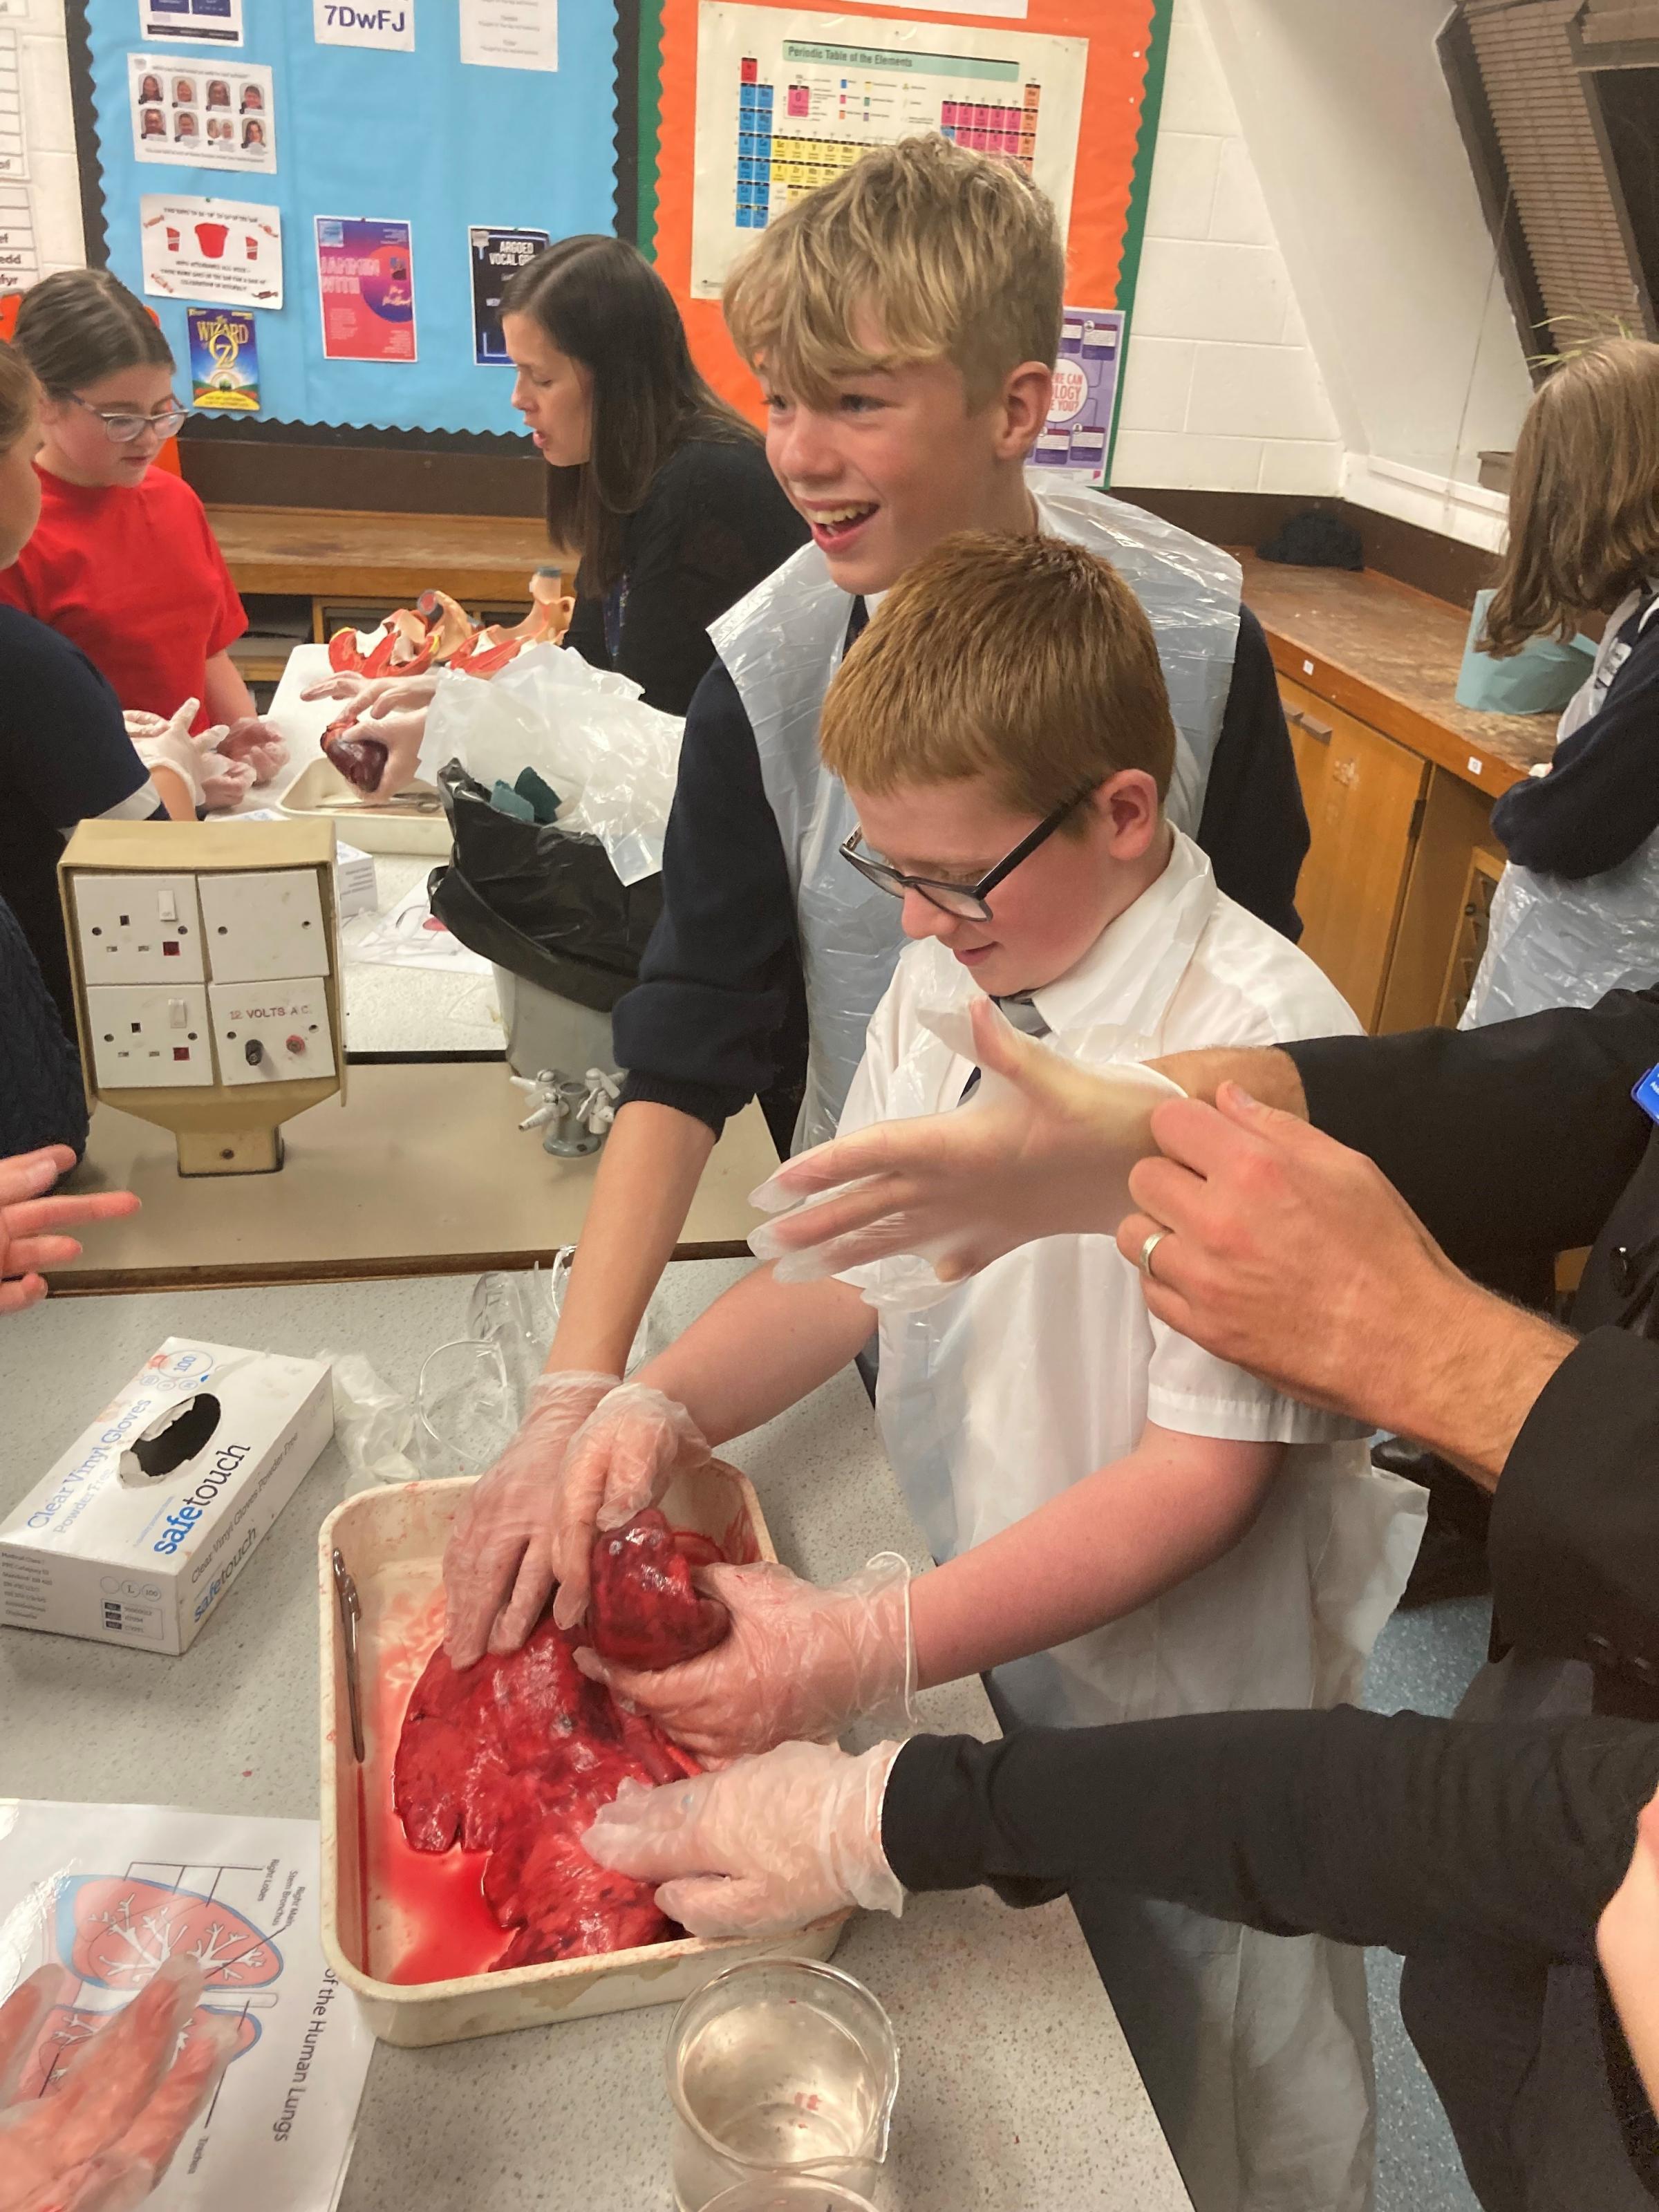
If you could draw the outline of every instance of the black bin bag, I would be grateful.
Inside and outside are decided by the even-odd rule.
[[[599,1012],[608,1013],[636,979],[639,961],[662,907],[660,876],[623,885],[600,839],[590,834],[523,821],[495,810],[484,787],[453,760],[440,771],[439,782],[453,833],[453,858],[428,879],[432,913],[468,948],[524,980]]]

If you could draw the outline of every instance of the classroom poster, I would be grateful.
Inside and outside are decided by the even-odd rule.
[[[277,207],[206,198],[145,195],[139,200],[143,288],[150,295],[208,304],[281,308],[283,295],[281,216]]]
[[[1125,319],[1121,310],[1066,307],[1063,311],[1062,334],[1048,417],[1031,456],[1032,464],[1085,472],[1094,482],[1103,482],[1118,390]]]
[[[133,53],[127,58],[134,159],[140,162],[275,173],[276,167],[275,101],[270,67],[215,63],[204,68],[150,53]]]
[[[531,258],[551,242],[549,232],[532,229],[502,229],[473,227],[469,231],[472,289],[475,364],[483,366],[507,365],[508,356],[500,320],[501,295],[508,279]]]
[[[374,2039],[323,1956],[319,1909],[319,1828],[316,1820],[226,1817],[164,1808],[0,1800],[0,1999],[41,1965],[59,1964],[73,1978],[64,2002],[49,2012],[24,2066],[19,2093],[23,2100],[42,2094],[75,2048],[121,2008],[170,1955],[194,1956],[206,1976],[205,2005],[235,2022],[238,2040],[220,2087],[186,2137],[145,2212],[325,2212],[338,2201]]]
[[[205,45],[240,46],[243,42],[243,0],[138,0],[140,40],[162,40]]]
[[[258,411],[260,407],[256,318],[251,311],[190,307],[186,312],[193,406],[198,411],[226,413]]]
[[[20,61],[17,34],[14,29],[0,28],[0,180],[27,180],[28,166],[21,112]]]
[[[459,0],[460,27],[460,58],[464,64],[512,69],[556,71],[558,65],[558,0]]]
[[[366,0],[313,0],[313,37],[319,45],[357,46],[392,51],[413,52],[415,45],[415,0],[401,0],[396,5],[369,5]]]
[[[0,294],[20,291],[38,279],[40,271],[28,185],[23,182],[0,182]]]
[[[416,361],[417,355],[412,265],[411,227],[408,222],[319,216],[314,221],[325,356],[326,359],[385,362]]]

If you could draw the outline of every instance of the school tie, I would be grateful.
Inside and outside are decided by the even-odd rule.
[[[1031,994],[1027,993],[996,999],[994,1002],[1012,1024],[1024,1034],[1039,1039],[1051,1033],[1049,1026],[1036,1006]],[[966,1083],[957,1103],[965,1104],[979,1084],[981,1071],[975,1066]]]

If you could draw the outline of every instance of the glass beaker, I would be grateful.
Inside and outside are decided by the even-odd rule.
[[[706,2212],[877,2212],[871,2201],[835,2183],[802,2177],[744,2183],[723,2192],[706,2207]]]
[[[672,2025],[665,2054],[668,2086],[675,2110],[671,2168],[678,2212],[700,2212],[733,2185],[803,2179],[866,2191],[887,2153],[890,2121],[898,2083],[898,2051],[891,2024],[876,1997],[853,1978],[822,1962],[764,1958],[729,1967],[684,2001]]]
[[[410,1450],[422,1473],[428,1477],[476,1476],[491,1466],[514,1435],[518,1423],[518,1407],[501,1349],[496,1344],[468,1337],[435,1348],[422,1363],[416,1388]]]

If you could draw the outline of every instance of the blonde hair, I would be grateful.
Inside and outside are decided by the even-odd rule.
[[[963,373],[971,408],[985,405],[1012,368],[1030,360],[1052,367],[1058,355],[1065,284],[1065,251],[1053,206],[1018,169],[929,134],[871,150],[842,174],[787,208],[734,267],[723,289],[725,319],[741,352],[794,396],[823,405],[837,380],[886,366],[946,359]],[[873,356],[854,332],[861,313],[879,328],[885,350]]]
[[[39,384],[27,360],[13,347],[0,340],[0,453],[9,452],[24,433],[33,416],[39,398]]]
[[[1513,653],[1534,635],[1570,635],[1586,611],[1608,611],[1646,577],[1659,571],[1659,343],[1611,338],[1567,360],[1535,394],[1517,441],[1510,503],[1510,540],[1486,619],[1483,646],[1499,658]]]
[[[904,574],[836,674],[823,708],[819,741],[823,762],[853,789],[884,797],[898,789],[987,775],[1010,811],[1042,817],[1125,769],[1145,769],[1164,797],[1173,768],[1176,734],[1152,629],[1139,601],[1107,561],[1059,539],[961,532],[945,539]]]

